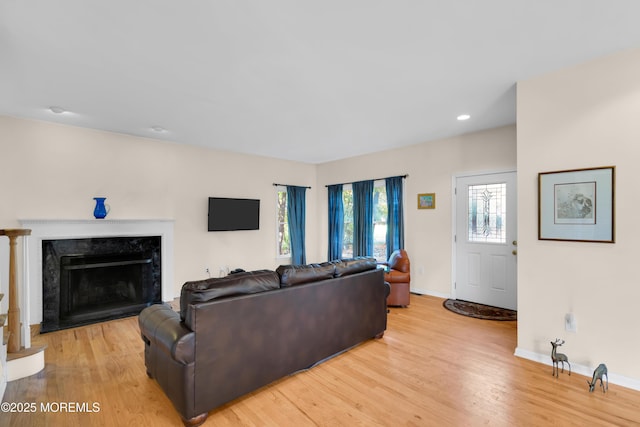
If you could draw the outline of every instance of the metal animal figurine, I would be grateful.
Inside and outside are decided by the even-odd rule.
[[[604,394],[605,390],[605,387],[603,383],[603,378],[602,380],[603,375],[606,376],[607,381],[606,390],[608,390],[608,370],[605,364],[600,364],[594,371],[592,380],[590,383],[587,379],[587,383],[589,384],[589,392],[593,392],[593,391],[598,379],[600,380],[600,385]]]
[[[551,342],[552,348],[551,357],[553,365],[552,370],[552,376],[558,377],[558,362],[562,363],[562,372],[564,372],[564,365],[566,362],[569,367],[569,375],[571,375],[571,366],[566,355],[561,353],[557,353],[557,347],[561,346],[564,342],[564,340],[556,339],[556,342]]]

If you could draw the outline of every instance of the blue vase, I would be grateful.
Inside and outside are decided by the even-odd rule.
[[[94,215],[96,219],[101,219],[105,218],[108,212],[109,211],[107,205],[103,202],[107,199],[104,197],[94,197],[95,202],[96,200],[96,205],[94,211]]]

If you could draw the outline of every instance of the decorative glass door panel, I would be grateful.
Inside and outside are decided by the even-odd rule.
[[[473,242],[498,243],[506,244],[506,183],[470,185],[468,185],[468,241]]]

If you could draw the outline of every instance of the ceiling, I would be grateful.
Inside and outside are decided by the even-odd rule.
[[[312,163],[320,163],[515,123],[515,82],[622,50],[640,46],[639,0],[306,0],[220,0],[198,1],[152,0],[0,0],[0,113],[225,150]],[[52,114],[50,106],[64,107],[66,113]],[[463,112],[472,116],[468,121],[455,120]]]

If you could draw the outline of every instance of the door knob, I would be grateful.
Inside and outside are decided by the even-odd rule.
[[[513,255],[517,255],[517,250],[513,250],[512,253]]]
[[[515,240],[511,243],[515,246],[517,246],[517,240]]]

